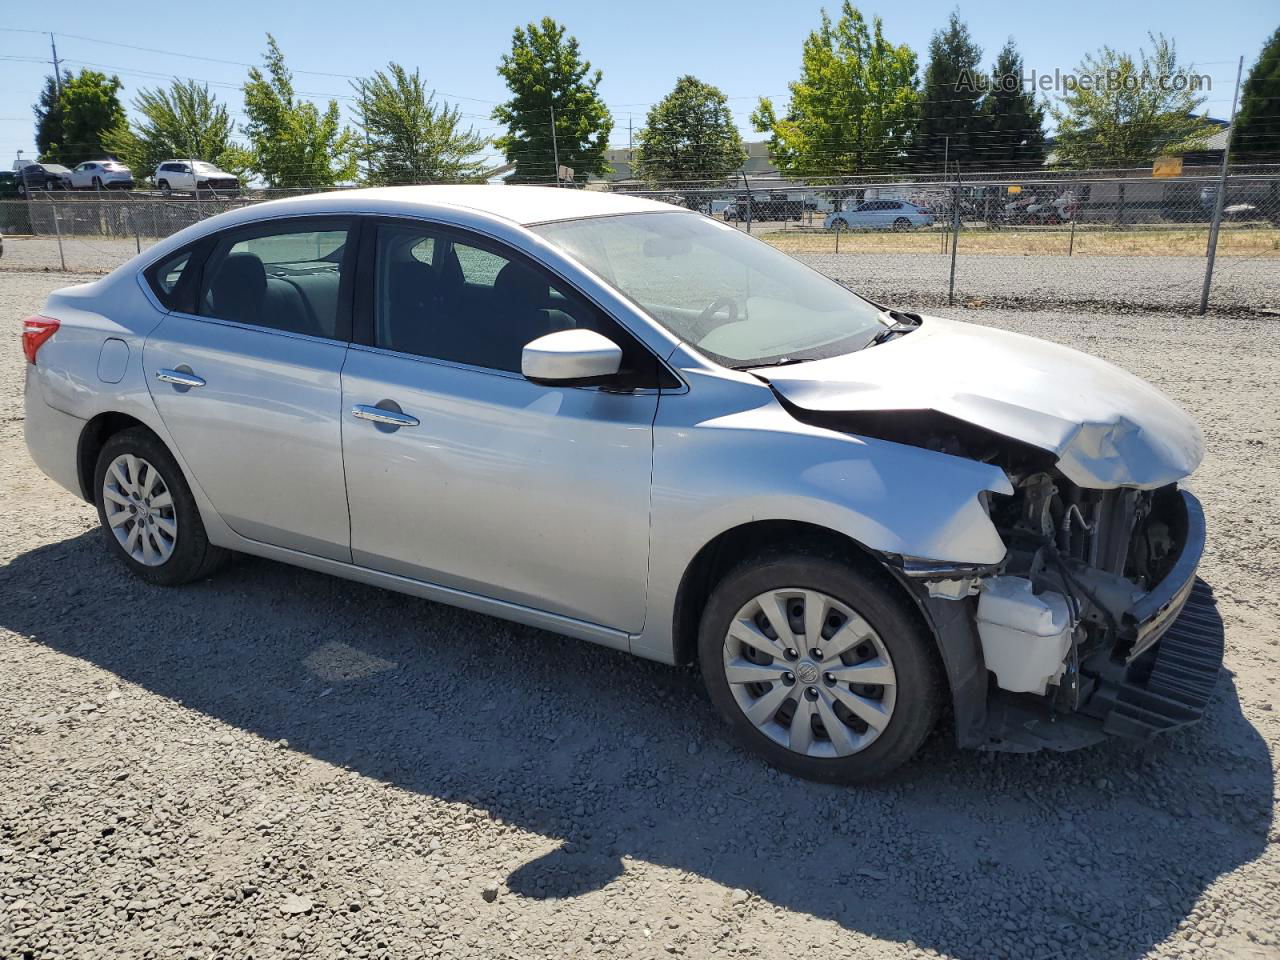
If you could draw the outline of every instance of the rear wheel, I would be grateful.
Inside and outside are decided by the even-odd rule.
[[[95,492],[100,521],[110,550],[138,577],[150,583],[167,586],[179,585],[210,575],[227,555],[225,551],[209,543],[195,501],[178,465],[163,443],[147,428],[135,427],[112,436],[104,445],[95,468]]]
[[[169,182],[166,180],[158,180],[157,185],[158,189],[166,196],[171,195],[171,188]]]
[[[699,658],[709,695],[741,743],[784,771],[813,780],[844,783],[881,778],[912,757],[932,728],[939,712],[942,686],[928,636],[890,586],[829,555],[802,549],[765,554],[741,564],[716,587],[704,612],[699,636]]]

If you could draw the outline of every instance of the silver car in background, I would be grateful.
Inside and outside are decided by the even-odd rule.
[[[829,214],[824,221],[824,227],[830,229],[886,230],[903,231],[932,226],[934,222],[933,213],[927,208],[904,200],[892,199],[877,199],[851,205],[848,209]]]
[[[1180,484],[1203,456],[1198,427],[1157,389],[1097,359],[1037,340],[874,304],[728,225],[666,204],[587,191],[471,186],[360,190],[275,201],[222,214],[169,238],[99,281],[54,292],[41,315],[24,320],[26,439],[35,462],[57,482],[97,505],[108,550],[150,584],[175,585],[206,576],[236,550],[522,622],[673,664],[697,661],[713,702],[744,745],[791,773],[839,783],[881,776],[912,756],[944,712],[961,746],[1017,750],[1076,747],[1112,734],[1141,740],[1197,719],[1217,680],[1223,642],[1210,594],[1194,576],[1204,543],[1203,512]]]

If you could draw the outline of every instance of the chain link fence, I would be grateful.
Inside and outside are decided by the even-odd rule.
[[[587,187],[647,197],[694,209],[751,233],[869,295],[901,306],[1002,306],[1043,309],[1075,305],[1099,309],[1188,311],[1198,308],[1205,281],[1209,243],[1224,182],[1215,168],[1199,167],[1170,178],[1152,177],[1150,169],[1061,175],[1046,172],[965,174],[960,177],[858,178],[802,183],[757,179],[728,183],[674,184],[659,188],[600,183]],[[163,196],[138,192],[81,193],[59,191],[0,201],[0,231],[10,236],[0,268],[96,273],[111,270],[157,240],[224,211],[303,191],[262,191],[232,196],[213,194]],[[1280,168],[1232,168],[1222,199],[1210,304],[1218,311],[1267,314],[1280,310]]]

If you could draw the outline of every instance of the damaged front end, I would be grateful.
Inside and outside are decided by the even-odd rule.
[[[1009,549],[998,575],[972,582],[977,595],[975,621],[984,660],[994,679],[983,736],[984,746],[1024,749],[1095,739],[1098,731],[1140,740],[1199,719],[1216,683],[1223,655],[1223,635],[1209,589],[1195,576],[1205,543],[1204,513],[1194,495],[1172,483],[1149,491],[1123,487],[1101,490],[1082,488],[1052,469],[1015,476],[1012,497],[992,497],[991,516]]]
[[[951,686],[959,744],[997,750],[1074,749],[1116,735],[1140,741],[1197,720],[1216,686],[1223,654],[1223,632],[1209,588],[1195,576],[1205,544],[1204,512],[1195,496],[1171,482],[1146,490],[1133,485],[1094,489],[1068,480],[1052,453],[935,412],[912,411],[817,414],[792,407],[793,414],[810,422],[998,465],[1012,482],[1013,495],[980,494],[1008,552],[998,565],[970,566],[905,556],[885,556],[886,564],[908,588],[935,632]]]

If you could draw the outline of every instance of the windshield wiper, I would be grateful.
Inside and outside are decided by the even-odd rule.
[[[921,324],[922,320],[918,314],[907,313],[891,309],[886,309],[882,312],[894,321],[870,339],[866,345],[867,347],[879,345],[888,341],[898,335],[908,333],[915,329]]]
[[[895,336],[909,332],[915,329],[915,325],[909,324],[894,323],[876,334],[867,344],[868,347],[872,346],[876,346],[886,342]]]
[[[742,371],[761,368],[785,366],[811,361],[816,358],[806,357],[784,357],[779,360],[747,364],[731,367],[735,370]]]

